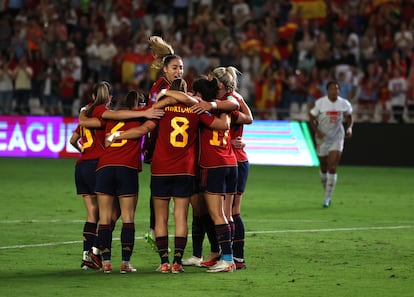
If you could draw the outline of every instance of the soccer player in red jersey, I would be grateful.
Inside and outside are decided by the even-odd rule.
[[[122,225],[121,234],[122,256],[122,263],[120,269],[121,273],[135,272],[136,270],[130,263],[130,259],[133,251],[135,238],[135,230],[134,219],[136,206],[138,198],[138,172],[142,171],[141,157],[141,138],[118,141],[116,141],[106,148],[99,160],[96,175],[96,191],[98,196],[100,220],[98,232],[98,239],[102,247],[102,259],[103,257],[102,270],[106,273],[112,272],[111,255],[112,231],[111,226],[111,222],[114,200],[118,196],[121,212]],[[105,129],[105,133],[113,133],[139,126],[140,122],[136,120],[128,120],[118,121],[108,120]],[[139,94],[135,91],[130,91],[126,96],[125,101],[121,101],[120,109],[131,109],[138,108],[138,104]]]
[[[82,127],[95,128],[105,128],[108,119],[117,120],[132,118],[146,117],[151,118],[158,118],[163,115],[163,111],[152,108],[141,110],[121,110],[113,111],[107,108],[110,102],[111,96],[106,94],[110,94],[110,83],[102,82],[98,84],[97,83],[98,95],[95,100],[80,113],[79,119],[79,123]],[[95,265],[100,268],[102,264],[100,260],[99,255],[102,249],[94,248],[92,253],[90,255]],[[104,148],[105,131],[100,137],[98,142],[95,143]],[[112,232],[115,220],[113,218],[110,230]],[[103,219],[101,215],[99,219]]]
[[[237,183],[237,161],[231,147],[229,135],[229,130],[221,131],[201,127],[200,132],[200,155],[199,163],[201,170],[201,190],[204,194],[205,200],[211,217],[215,225],[216,236],[222,252],[221,259],[207,270],[209,272],[233,272],[235,268],[231,243],[231,231],[230,226],[224,214],[224,195],[229,194],[235,194]]]
[[[233,261],[233,256],[231,244],[231,232],[227,219],[224,215],[224,196],[227,194],[236,194],[237,172],[237,160],[232,150],[229,136],[229,130],[218,130],[211,127],[202,126],[200,129],[200,142],[199,165],[201,169],[201,189],[204,194],[209,213],[214,223],[216,236],[222,252],[220,260],[214,265],[208,268],[207,272],[230,272],[235,271],[236,267]],[[166,90],[164,95],[173,96],[176,94],[174,91]],[[204,80],[210,83],[215,83],[218,88],[216,79],[209,80]],[[192,87],[196,93],[196,81]],[[214,101],[212,106],[217,108],[217,103]],[[217,92],[213,96],[216,98]]]
[[[161,261],[157,271],[164,273],[170,272],[179,273],[184,271],[181,264],[182,256],[186,245],[188,228],[187,223],[187,217],[190,198],[194,193],[195,185],[198,130],[200,124],[217,129],[229,129],[229,121],[224,113],[219,119],[208,112],[198,116],[193,110],[181,102],[164,107],[165,115],[158,121],[159,131],[155,147],[154,156],[151,165],[151,190],[154,202],[154,207],[156,218],[155,230],[156,242]],[[173,265],[170,267],[168,251],[168,223],[169,203],[171,196],[174,200],[175,238],[175,247]],[[133,130],[122,132],[115,139],[135,137],[147,132],[143,126]],[[164,89],[161,95],[172,96],[185,99],[192,98],[183,92],[173,91]],[[168,97],[154,104],[171,104]],[[149,124],[148,129],[155,129],[155,123],[148,120]],[[209,80],[205,80],[207,84],[212,84]],[[198,101],[193,100],[193,104]],[[185,81],[180,79],[181,83]]]
[[[83,228],[83,255],[81,265],[81,269],[97,268],[90,259],[89,252],[96,243],[97,224],[99,219],[99,215],[97,197],[95,191],[96,180],[95,179],[95,172],[99,159],[103,152],[104,148],[104,144],[105,132],[104,128],[93,128],[89,129],[78,125],[71,137],[70,142],[81,154],[80,158],[77,160],[75,168],[75,182],[77,190],[77,194],[82,196],[83,198],[87,214],[86,221]],[[99,83],[93,87],[92,100],[97,99]],[[114,213],[115,219],[120,215],[118,213]]]
[[[174,80],[183,76],[183,62],[180,56],[174,54],[174,49],[159,36],[151,36],[149,40],[149,44],[156,58],[152,66],[154,68],[161,71],[161,75],[154,83],[150,89],[148,101],[148,106],[151,106],[155,103],[157,96],[162,89],[169,89]],[[145,163],[151,163],[157,137],[158,130],[156,129],[145,135],[142,150]],[[155,217],[153,205],[153,201],[150,196],[150,222],[149,231],[144,236],[150,245],[151,245],[156,249],[154,237]]]
[[[242,141],[243,129],[243,124],[251,124],[253,120],[252,112],[241,95],[236,92],[237,88],[237,77],[240,72],[234,67],[229,67],[220,67],[216,68],[212,71],[211,75],[219,80],[219,85],[220,89],[218,95],[221,100],[235,99],[239,103],[240,107],[237,111],[232,111],[232,116],[230,132],[233,151],[236,157],[238,166],[237,181],[237,193],[233,195],[226,195],[225,204],[225,211],[226,217],[229,222],[232,232],[233,250],[236,269],[246,269],[244,257],[244,248],[245,228],[240,213],[242,197],[246,184],[249,171],[249,164],[246,152],[243,149]]]

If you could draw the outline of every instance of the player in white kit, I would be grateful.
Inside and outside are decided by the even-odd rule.
[[[327,85],[327,95],[316,100],[315,105],[310,111],[310,125],[314,132],[317,147],[317,151],[320,163],[320,176],[325,192],[323,207],[329,207],[331,204],[331,197],[336,185],[337,177],[336,169],[339,163],[343,149],[344,143],[344,137],[350,138],[352,135],[353,120],[352,115],[352,106],[348,100],[338,96],[340,88],[336,81],[330,81]],[[346,129],[344,129],[344,123],[345,121]]]

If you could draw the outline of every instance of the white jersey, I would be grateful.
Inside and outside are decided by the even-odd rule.
[[[324,133],[325,135],[323,142],[332,142],[344,139],[345,134],[343,125],[344,115],[348,115],[352,114],[352,107],[349,101],[339,96],[335,102],[330,101],[326,95],[316,100],[315,105],[310,112],[314,117],[315,115],[317,121],[318,129]]]

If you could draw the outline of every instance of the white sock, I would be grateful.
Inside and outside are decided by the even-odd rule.
[[[327,179],[325,191],[325,201],[327,201],[331,200],[332,195],[336,185],[337,179],[337,174],[332,174],[328,173],[327,175]]]
[[[319,171],[320,179],[324,190],[326,189],[327,177],[327,173],[323,173],[322,171]]]

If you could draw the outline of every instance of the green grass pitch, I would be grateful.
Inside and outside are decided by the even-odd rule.
[[[154,272],[159,262],[158,255],[152,251],[142,237],[148,226],[149,168],[146,164],[140,176],[140,195],[136,218],[136,240],[134,253],[131,261],[138,270],[135,274],[121,275],[116,270],[120,261],[119,222],[114,234],[113,251],[114,272],[110,275],[95,271],[83,271],[79,268],[82,250],[81,235],[85,214],[82,199],[75,194],[73,159],[22,159],[0,158],[0,184],[1,196],[0,219],[0,296],[60,296],[64,297],[91,296],[246,296],[345,297],[414,296],[414,170],[409,168],[358,167],[342,166],[338,167],[338,180],[331,209],[322,209],[322,191],[317,167],[296,167],[252,166],[242,208],[242,214],[246,228],[246,256],[247,270],[230,273],[208,274],[202,268],[188,267],[183,274],[161,274]],[[189,238],[185,258],[191,254],[191,238]],[[209,250],[206,242],[204,255]]]

